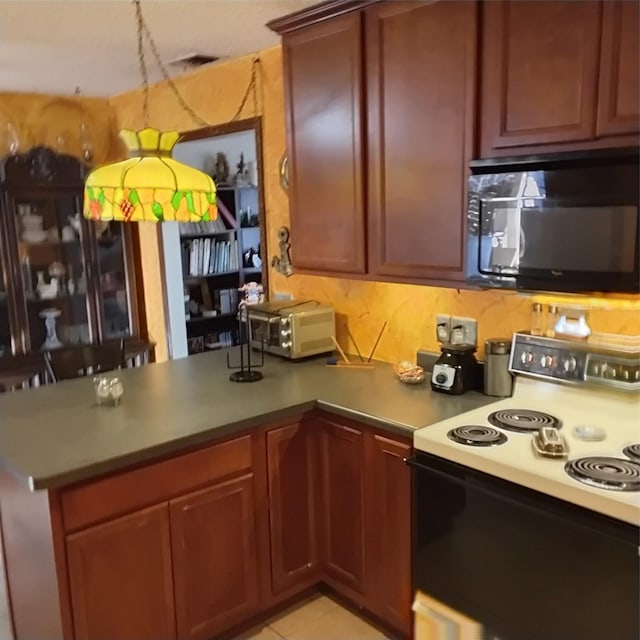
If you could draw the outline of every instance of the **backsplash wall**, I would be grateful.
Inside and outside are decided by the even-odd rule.
[[[529,327],[532,298],[509,292],[460,290],[373,282],[294,274],[288,279],[271,269],[269,275],[271,292],[290,292],[300,298],[314,299],[334,305],[338,314],[337,338],[348,351],[353,352],[344,327],[346,322],[363,352],[369,352],[385,320],[388,326],[376,353],[377,358],[389,361],[414,358],[416,349],[439,350],[435,336],[435,313],[475,317],[479,324],[479,345],[488,337],[510,336],[513,331]],[[281,48],[277,47],[259,53],[262,66],[261,96],[263,127],[263,164],[269,260],[278,251],[277,228],[289,225],[288,198],[279,183],[278,164],[286,145]],[[212,125],[230,121],[239,104],[250,76],[252,57],[248,56],[195,71],[175,80],[188,103]],[[157,229],[154,224],[141,225],[145,295],[150,332],[158,342],[158,360],[167,358],[164,312],[162,302],[162,280],[157,247]],[[640,335],[640,305],[638,299],[592,299],[595,305],[611,304],[613,309],[593,309],[589,315],[593,331]],[[151,125],[188,131],[195,126],[190,118],[180,107],[166,86],[161,83],[150,88]],[[111,102],[120,126],[135,128],[141,125],[141,95],[139,90],[114,97]],[[241,117],[254,116],[250,107]],[[295,238],[291,239],[295,254]]]

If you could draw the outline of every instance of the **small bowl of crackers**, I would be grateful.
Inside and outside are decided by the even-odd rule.
[[[408,361],[402,361],[392,366],[393,370],[400,381],[407,384],[419,384],[425,381],[425,372],[423,368]]]

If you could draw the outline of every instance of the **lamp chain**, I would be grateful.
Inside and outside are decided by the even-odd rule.
[[[133,0],[136,14],[137,30],[138,58],[140,70],[143,82],[143,110],[144,126],[146,129],[149,125],[149,91],[148,74],[144,55],[143,36],[143,30],[145,26],[140,3],[140,0]]]
[[[194,111],[185,101],[171,77],[162,61],[151,33],[143,17],[140,0],[132,0],[135,7],[137,27],[138,55],[140,69],[143,81],[143,104],[144,126],[148,128],[149,120],[149,90],[148,73],[144,53],[143,36],[146,37],[149,46],[163,77],[183,110],[188,113],[199,126],[209,126],[208,122]],[[260,58],[254,58],[252,65],[250,80],[240,105],[231,121],[238,120],[251,93],[253,98],[254,116],[258,116],[257,77],[260,66]]]
[[[239,119],[250,94],[252,92],[254,112],[254,116],[258,117],[258,110],[257,89],[256,85],[257,81],[258,69],[260,69],[260,58],[254,58],[252,65],[250,80],[239,107],[231,121],[235,121]]]

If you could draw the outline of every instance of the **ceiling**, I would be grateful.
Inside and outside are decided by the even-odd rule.
[[[138,64],[134,8],[129,0],[0,0],[0,91],[33,92],[51,94],[72,94],[78,86],[84,96],[110,96],[133,89],[142,84]],[[271,19],[316,4],[318,0],[142,0],[143,13],[164,63],[194,52],[228,58],[248,54],[276,45],[280,38],[263,25]],[[162,78],[151,53],[145,52],[151,83]],[[187,70],[184,66],[172,64],[169,69],[174,76]]]

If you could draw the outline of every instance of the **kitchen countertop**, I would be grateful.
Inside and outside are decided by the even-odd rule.
[[[432,392],[428,384],[406,385],[396,380],[390,364],[377,363],[373,371],[337,369],[325,366],[323,358],[294,363],[265,355],[264,380],[250,385],[229,382],[225,352],[213,352],[117,372],[124,385],[123,400],[119,407],[97,407],[91,378],[81,378],[31,390],[0,394],[0,462],[33,490],[53,488],[88,479],[184,450],[251,427],[299,414],[315,407],[398,434],[411,435],[414,430],[487,404],[496,400],[477,392],[454,396]]]

